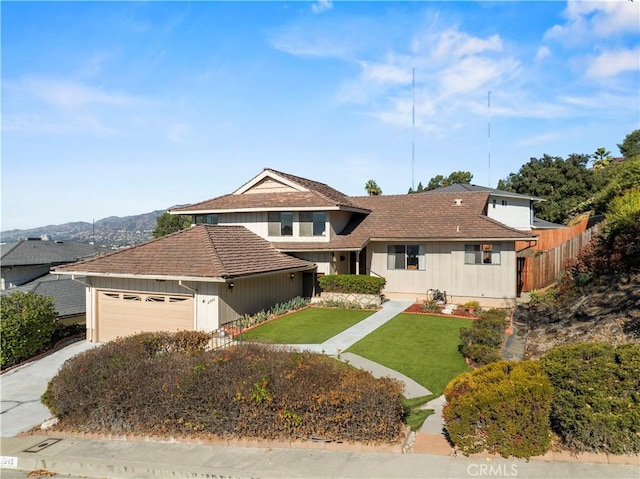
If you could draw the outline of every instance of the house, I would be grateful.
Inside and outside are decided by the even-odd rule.
[[[241,226],[226,227],[200,224],[188,229],[136,246],[82,262],[55,268],[53,272],[82,281],[86,287],[87,339],[94,342],[102,342],[143,331],[214,330],[246,313],[252,313],[303,294],[303,287],[312,281],[315,265],[278,251],[268,242]]]
[[[0,292],[6,294],[16,291],[33,292],[39,295],[53,297],[58,320],[64,324],[85,323],[85,295],[84,286],[68,279],[48,274],[51,268],[60,265],[67,264],[108,252],[108,249],[75,241],[52,241],[45,238],[29,238],[20,241],[1,245],[1,269]]]
[[[27,238],[19,241],[0,245],[0,290],[4,290],[25,284],[48,274],[52,267],[64,264],[71,263],[110,251],[107,249],[75,241],[54,241],[43,238]]]
[[[457,185],[421,194],[349,197],[324,184],[268,168],[232,193],[199,203],[171,210],[173,214],[191,215],[194,222],[223,225],[242,225],[273,244],[278,250],[317,264],[317,274],[363,274],[381,276],[386,279],[385,295],[391,297],[424,298],[428,289],[446,290],[452,301],[478,300],[485,305],[506,306],[515,304],[517,293],[516,241],[536,241],[531,231],[533,223],[533,204],[537,198],[468,185]]]
[[[93,341],[106,341],[138,330],[193,329],[212,331],[246,313],[250,314],[297,295],[313,296],[316,276],[332,274],[364,274],[384,277],[387,281],[384,293],[387,297],[424,298],[428,289],[446,290],[451,302],[461,303],[474,299],[487,306],[510,306],[516,303],[517,291],[516,241],[534,242],[532,204],[536,199],[482,188],[446,189],[421,194],[350,197],[323,183],[267,168],[232,193],[187,206],[172,209],[169,213],[191,216],[194,225],[189,229],[99,258],[56,268],[54,273],[86,278],[88,338]]]
[[[9,294],[16,291],[27,292],[32,292],[41,296],[47,296],[53,298],[56,311],[56,318],[61,324],[68,325],[78,323],[83,324],[86,320],[86,312],[85,289],[84,285],[67,277],[61,277],[58,275],[48,274],[30,282],[20,286],[6,290],[0,292],[2,294]]]

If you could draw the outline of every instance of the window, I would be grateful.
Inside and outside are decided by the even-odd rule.
[[[388,245],[388,269],[426,270],[425,253],[425,245]]]
[[[194,215],[194,223],[197,224],[208,224],[217,225],[218,223],[218,215],[216,214],[210,214],[208,215]]]
[[[502,206],[506,206],[508,205],[508,201],[506,200],[502,200],[501,202]]]
[[[325,236],[326,232],[326,212],[300,212],[299,215],[300,236]]]
[[[289,212],[268,212],[268,236],[292,236],[293,232],[293,213]]]
[[[475,245],[465,245],[465,264],[500,264],[500,249],[499,245],[491,244],[477,244]]]

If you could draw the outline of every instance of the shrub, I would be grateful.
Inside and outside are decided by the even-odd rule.
[[[462,328],[460,331],[460,338],[459,351],[474,364],[481,366],[500,360],[500,355],[499,350],[503,342],[505,327],[505,319],[506,311],[499,309],[493,309],[482,312],[474,322],[470,328]]]
[[[0,301],[0,364],[2,369],[12,366],[32,357],[41,352],[45,351],[51,344],[53,336],[57,326],[55,306],[52,298],[38,295],[32,292],[14,292],[1,296]]]
[[[246,314],[242,316],[238,320],[242,329],[246,329],[252,327],[279,316],[285,314],[290,311],[294,311],[302,308],[308,305],[310,301],[308,298],[296,297],[288,301],[282,303],[278,303],[269,309],[260,311],[252,315]]]
[[[322,438],[327,440],[396,441],[401,433],[403,412],[400,383],[389,378],[375,379],[372,375],[326,356],[309,352],[297,353],[281,349],[246,343],[223,350],[180,352],[166,352],[165,342],[154,335],[143,334],[111,342],[80,354],[65,363],[49,384],[41,400],[60,421],[60,427],[105,433],[188,434],[277,439],[297,439]]]
[[[453,379],[447,386],[444,393],[447,403],[443,409],[446,430],[454,444],[466,455],[484,450],[494,453],[498,453],[504,457],[513,456],[527,458],[545,453],[550,448],[550,434],[549,415],[553,393],[551,385],[538,363],[533,361],[517,362],[500,361],[469,373],[465,373]]]
[[[432,312],[440,312],[441,310],[440,306],[439,306],[435,300],[428,300],[423,303],[421,307],[421,311],[427,313]]]
[[[463,308],[468,311],[472,309],[476,311],[479,309],[479,302],[477,301],[469,301],[465,303],[464,302]]]
[[[322,292],[348,293],[361,294],[380,294],[386,283],[385,278],[363,275],[358,275],[343,274],[339,275],[327,275],[317,278]]]
[[[602,343],[583,343],[557,347],[541,358],[541,364],[555,389],[551,414],[551,426],[567,447],[581,452],[589,451],[619,454],[640,453],[640,344],[621,345],[617,347]]]

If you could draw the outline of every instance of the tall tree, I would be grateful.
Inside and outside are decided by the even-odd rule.
[[[545,154],[541,159],[533,158],[516,173],[512,173],[504,180],[499,180],[498,189],[504,190],[537,197],[547,200],[534,205],[537,216],[548,221],[560,223],[568,217],[570,211],[592,196],[601,184],[595,171],[586,168],[591,155],[584,155],[572,154],[565,160],[560,157],[552,157]]]
[[[629,158],[640,154],[640,130],[635,130],[627,135],[621,144],[617,145],[621,153],[625,158]]]
[[[381,189],[377,184],[375,180],[371,179],[366,182],[365,186],[365,190],[369,196],[377,196],[382,194],[382,190]]]
[[[165,211],[156,218],[156,225],[153,231],[153,237],[158,238],[187,228],[191,226],[191,221],[190,217],[179,215],[173,215]]]

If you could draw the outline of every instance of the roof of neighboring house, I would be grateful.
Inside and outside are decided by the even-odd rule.
[[[28,239],[0,245],[1,259],[2,266],[15,266],[38,265],[46,264],[53,265],[74,262],[110,251],[110,250],[85,243],[74,241],[54,241],[35,239]]]
[[[190,205],[171,209],[171,213],[189,214],[195,212],[218,212],[232,210],[254,210],[269,211],[269,210],[326,208],[341,209],[357,209],[351,198],[326,184],[266,168],[261,173],[233,193]],[[245,190],[257,180],[267,177],[276,180],[283,180],[289,183],[294,183],[299,191],[279,192],[271,192],[244,194]]]
[[[505,197],[528,199],[536,201],[546,201],[543,199],[529,195],[525,195],[517,193],[471,184],[455,184],[439,188],[433,190],[423,191],[417,194],[447,193],[478,192],[485,192],[491,195]]]
[[[481,191],[468,191],[463,194],[459,192],[441,192],[440,194],[424,195],[419,194],[354,197],[352,201],[361,208],[371,210],[370,214],[356,217],[334,238],[330,242],[302,243],[273,243],[281,251],[294,251],[352,249],[360,249],[372,240],[388,241],[401,240],[452,240],[525,240],[532,239],[531,234],[507,226],[484,215],[489,193]]]
[[[313,264],[279,252],[271,244],[242,226],[196,225],[190,228],[123,250],[83,262],[55,268],[54,273],[121,276],[147,276],[161,278],[217,279],[218,281],[238,277],[292,270],[311,269]]]
[[[565,228],[568,226],[561,224],[559,224],[551,222],[535,217],[533,218],[532,227],[534,229],[554,229]]]
[[[2,291],[2,294],[9,294],[16,291],[29,292],[33,292],[41,296],[48,296],[53,298],[58,317],[66,317],[80,315],[86,313],[86,309],[85,286],[69,278],[65,277],[61,278],[56,275],[49,274],[21,286]]]

